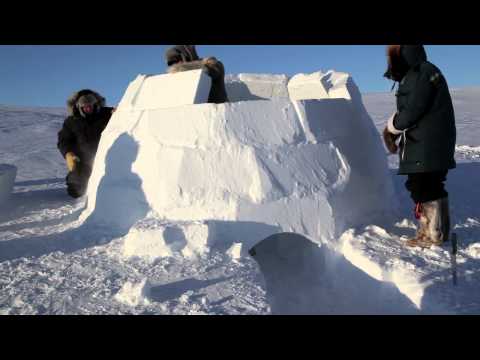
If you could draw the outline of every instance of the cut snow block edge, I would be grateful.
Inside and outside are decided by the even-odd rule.
[[[257,100],[266,100],[276,98],[288,98],[289,96],[287,86],[289,78],[285,75],[263,74],[248,74],[244,73],[236,75],[230,74],[225,76],[225,81],[226,89],[230,102],[248,101]]]
[[[293,101],[300,100],[319,100],[329,98],[344,98],[350,100],[351,95],[347,85],[350,74],[338,72],[331,70],[325,73],[320,71],[310,74],[298,74],[289,79],[286,75],[264,74],[248,74],[226,75],[225,82],[228,95],[231,102],[258,100],[269,100],[275,98],[289,98]],[[198,104],[207,103],[212,79],[202,70],[192,70],[188,71],[170,74],[150,75],[139,75],[130,84],[118,107],[120,109],[128,109],[143,110],[167,108]]]
[[[348,100],[352,99],[351,89],[349,81],[350,75],[346,73],[330,70],[326,72],[319,71],[311,74],[298,74],[289,79],[286,75],[266,74],[248,74],[228,75],[224,78],[228,95],[231,102],[255,100],[268,100],[276,98],[289,98],[293,101],[306,100],[319,100],[331,98],[343,98]]]
[[[322,80],[323,75],[320,71],[316,73],[307,75],[305,74],[300,74],[296,75],[289,81],[288,86],[289,95],[292,100],[301,100],[318,99],[322,99],[329,98],[328,92],[323,85],[321,80]]]
[[[17,172],[17,168],[15,166],[7,164],[0,164],[0,206],[7,200],[11,193],[13,189],[14,184]]]
[[[292,101],[307,100],[317,100],[339,98],[343,98],[349,100],[353,99],[352,98],[351,90],[349,80],[351,78],[348,73],[336,72],[332,70],[325,73],[320,71],[310,74],[298,74],[292,77],[288,83],[288,90],[289,96]]]

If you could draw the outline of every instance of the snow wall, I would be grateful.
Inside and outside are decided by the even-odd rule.
[[[101,139],[89,185],[87,206],[81,217],[91,223],[107,226],[125,235],[125,256],[161,257],[179,250],[185,255],[208,252],[213,246],[228,249],[234,253],[243,252],[267,236],[282,232],[298,233],[318,243],[333,243],[348,228],[378,222],[391,212],[393,191],[385,152],[378,133],[362,102],[359,90],[348,74],[331,71],[297,75],[290,79],[283,75],[244,74],[226,76],[230,104],[206,104],[211,81],[200,69],[183,73],[151,76],[139,75],[129,86]]]

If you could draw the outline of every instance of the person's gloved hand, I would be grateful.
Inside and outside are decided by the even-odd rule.
[[[216,79],[224,76],[224,72],[225,72],[223,64],[214,57],[210,57],[203,59],[202,62],[206,69],[208,74],[212,79]]]
[[[74,171],[77,165],[80,161],[80,158],[77,156],[72,152],[68,152],[65,157],[68,170],[71,172]]]
[[[388,150],[391,154],[396,154],[398,151],[398,147],[396,143],[397,139],[401,136],[393,134],[388,131],[388,127],[385,127],[384,131],[383,132],[383,137],[385,145]]]

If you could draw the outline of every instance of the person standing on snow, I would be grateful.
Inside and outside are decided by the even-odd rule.
[[[68,194],[74,198],[81,197],[86,192],[87,186],[92,170],[94,160],[102,132],[106,127],[115,109],[110,107],[105,107],[105,98],[96,92],[88,89],[85,89],[73,94],[67,101],[67,108],[69,116],[65,120],[62,128],[58,134],[58,141],[57,146],[65,160],[69,172],[66,178],[67,190]]]
[[[456,167],[454,158],[456,139],[456,129],[453,105],[446,80],[439,69],[427,60],[426,52],[422,45],[389,45],[387,49],[388,69],[384,76],[400,84],[397,91],[397,111],[390,118],[383,134],[386,146],[391,153],[399,153],[400,161],[398,175],[409,175],[405,185],[415,203],[415,215],[420,223],[415,237],[407,241],[407,246],[418,246],[427,248],[433,245],[439,246],[449,239],[450,223],[448,194],[444,186],[448,171]],[[400,138],[399,145],[395,142]]]
[[[173,73],[198,69],[204,69],[211,78],[212,79],[212,83],[208,101],[210,103],[216,103],[218,104],[228,102],[228,98],[224,81],[225,73],[224,65],[214,57],[209,57],[202,59],[198,56],[194,45],[178,45],[169,49],[165,53],[165,57],[168,68],[167,73]]]

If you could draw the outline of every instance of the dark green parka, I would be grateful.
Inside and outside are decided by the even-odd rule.
[[[403,132],[400,142],[400,159],[399,174],[406,174],[439,171],[455,168],[456,164],[454,158],[456,139],[456,132],[454,110],[447,83],[440,70],[434,65],[428,61],[424,47],[420,45],[402,45],[400,51],[401,56],[406,64],[407,71],[400,83],[396,94],[397,100],[397,113],[392,123],[395,129]]]

